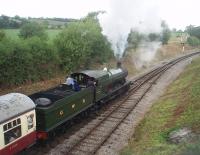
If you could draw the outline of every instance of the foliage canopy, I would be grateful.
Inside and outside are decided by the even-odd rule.
[[[195,27],[191,25],[190,25],[186,27],[186,32],[188,32],[190,36],[193,36],[199,39],[200,39],[200,26],[196,27]]]
[[[44,27],[41,25],[35,22],[29,22],[31,23],[27,23],[25,24],[21,27],[19,36],[24,39],[25,39],[36,36],[41,38],[42,39],[46,40],[47,38],[47,33],[45,31]]]
[[[76,22],[68,24],[67,28],[62,31],[55,40],[55,44],[57,48],[61,61],[61,67],[65,69],[63,70],[71,71],[81,66],[86,68],[90,65],[88,64],[96,61],[101,63],[109,59],[113,54],[112,49],[111,51],[111,46],[106,37],[102,35],[101,30],[102,32],[98,19],[96,18],[97,14],[89,14],[88,16],[82,19],[78,22]]]
[[[161,41],[163,45],[166,44],[168,44],[169,38],[170,40],[171,32],[168,26],[165,21],[162,21],[161,25],[162,29],[161,37]]]
[[[198,38],[194,36],[191,36],[187,38],[187,41],[189,45],[194,46],[199,46],[200,44],[200,40]]]
[[[12,39],[7,36],[4,31],[0,31],[0,66],[1,70],[0,75],[0,86],[18,85],[27,82],[37,81],[47,79],[50,77],[55,76],[59,73],[62,73],[68,71],[73,71],[77,69],[85,69],[89,67],[93,62],[102,63],[106,61],[113,56],[113,51],[111,50],[111,46],[106,37],[101,33],[102,29],[101,28],[97,17],[98,13],[90,13],[88,16],[80,20],[81,21],[70,22],[67,26],[56,38],[53,42],[50,42],[46,34],[44,27],[37,23],[32,22],[24,24],[20,31],[20,39]]]

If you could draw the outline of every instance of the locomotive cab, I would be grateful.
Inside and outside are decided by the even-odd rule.
[[[93,80],[95,84],[95,102],[97,102],[106,99],[104,98],[109,98],[113,93],[114,92],[120,88],[120,87],[124,85],[126,81],[126,77],[128,74],[127,70],[121,68],[117,68],[118,69],[95,70],[89,70],[83,71],[80,73],[78,74],[83,74],[86,78],[86,82],[88,82],[88,79],[93,79]],[[130,83],[126,84],[129,85],[129,84]]]
[[[81,89],[83,89],[87,87],[92,86],[92,82],[95,86],[97,82],[97,80],[95,78],[90,76],[86,74],[81,72],[82,73],[75,73],[71,74],[71,76],[76,82],[77,80],[77,82]]]
[[[16,93],[11,93],[6,95],[0,96],[0,149],[0,154],[3,155],[7,155],[7,154],[11,155],[21,151],[22,150],[28,147],[34,143],[35,143],[36,137],[36,131],[35,133],[36,128],[35,109],[35,105],[32,100],[28,97],[22,94]]]

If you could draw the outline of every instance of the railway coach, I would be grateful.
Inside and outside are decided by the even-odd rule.
[[[36,124],[35,109],[35,105],[33,101],[28,97],[25,95],[18,93],[11,93],[6,95],[0,96],[0,155],[11,155],[16,153],[26,148],[35,143],[36,139]]]

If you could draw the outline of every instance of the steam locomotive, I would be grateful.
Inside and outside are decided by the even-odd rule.
[[[120,68],[115,69],[111,69],[107,71],[103,70],[88,70],[75,73],[71,74],[71,77],[76,80],[80,88],[80,91],[75,91],[72,87],[65,84],[61,84],[53,88],[35,93],[29,96],[17,93],[11,93],[6,95],[0,96],[0,155],[9,155],[17,153],[33,144],[38,140],[46,140],[55,133],[57,129],[62,127],[62,125],[67,123],[75,117],[80,114],[84,113],[93,108],[101,103],[109,100],[128,90],[130,86],[130,81],[125,80],[128,74],[127,70]]]

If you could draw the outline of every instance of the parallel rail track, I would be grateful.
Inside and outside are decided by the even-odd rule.
[[[133,110],[141,100],[151,88],[154,83],[160,78],[164,72],[179,62],[184,60],[195,55],[200,54],[200,52],[195,52],[175,59],[143,75],[132,81],[131,87],[127,93],[124,97],[120,98],[118,102],[107,107],[104,113],[98,116],[96,122],[87,125],[86,129],[78,131],[78,137],[76,134],[75,139],[73,136],[67,137],[63,144],[59,144],[59,149],[55,151],[51,151],[46,154],[62,154],[69,155],[73,154],[82,155],[86,154],[88,155],[96,153],[99,149],[109,138],[123,122],[125,122],[127,117]]]
[[[162,66],[157,68],[152,71],[133,81],[133,85],[129,91],[126,97],[121,100],[110,108],[111,109],[106,115],[102,116],[101,115],[102,119],[94,126],[72,146],[64,151],[62,151],[62,153],[67,154],[95,154],[98,150],[107,140],[118,127],[126,118],[130,113],[137,105],[154,84],[164,72],[179,62],[200,53],[193,53],[176,59]]]

